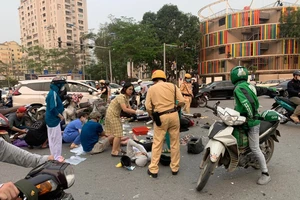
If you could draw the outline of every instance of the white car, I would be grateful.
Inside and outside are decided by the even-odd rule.
[[[50,86],[51,80],[30,80],[26,81],[19,81],[19,85],[18,86],[15,90],[12,95],[13,101],[13,106],[19,106],[31,104],[42,105],[45,103],[45,99],[50,89]],[[83,96],[81,103],[89,101],[92,101],[98,93],[96,89],[90,86],[75,80],[66,80],[67,82],[66,87],[68,95],[69,94],[73,94],[73,93],[77,94],[81,93]]]
[[[114,94],[118,91],[120,93],[123,87],[122,86],[115,83],[110,83],[110,85],[109,85],[111,89],[111,94],[113,95]]]

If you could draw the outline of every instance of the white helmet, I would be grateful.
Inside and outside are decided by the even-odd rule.
[[[142,81],[140,78],[137,82],[137,83],[141,83]]]

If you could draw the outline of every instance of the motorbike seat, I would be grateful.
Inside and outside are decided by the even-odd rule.
[[[6,115],[10,113],[16,112],[17,110],[20,106],[17,106],[13,107],[4,109],[0,109],[0,113],[5,116]]]
[[[266,131],[274,125],[274,123],[267,121],[261,120],[260,127],[259,135],[260,135]]]
[[[294,107],[297,107],[297,105],[292,102],[287,98],[283,97],[278,97],[278,100],[279,98],[282,102],[283,101],[288,104]]]

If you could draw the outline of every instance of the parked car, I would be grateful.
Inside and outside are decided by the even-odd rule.
[[[122,86],[115,83],[110,83],[110,85],[109,85],[111,89],[111,94],[115,94],[116,92],[119,93],[120,93],[123,87]]]
[[[224,98],[229,99],[234,96],[233,95],[234,85],[230,82],[232,81],[216,81],[208,84],[204,87],[199,90],[199,93],[204,93],[209,99],[212,98]]]
[[[45,98],[48,93],[50,89],[50,86],[51,80],[29,80],[25,81],[19,81],[19,85],[18,86],[15,90],[12,95],[13,99],[13,106],[20,106],[30,104],[34,104],[43,105],[45,102]],[[73,93],[77,94],[81,93],[83,96],[81,103],[86,102],[90,99],[95,99],[96,92],[97,92],[96,88],[90,86],[75,80],[67,80],[66,88],[68,94],[73,94]]]
[[[280,96],[287,97],[288,97],[287,85],[290,80],[286,80],[288,81],[285,81],[276,86],[277,92],[278,92]]]
[[[94,80],[77,80],[80,82],[88,85],[92,87],[96,88],[96,84]]]
[[[263,87],[272,87],[276,86],[281,83],[287,80],[285,79],[276,79],[274,80],[269,80],[263,83],[257,84],[256,85],[256,86]]]

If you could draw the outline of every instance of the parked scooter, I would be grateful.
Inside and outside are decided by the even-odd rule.
[[[54,200],[52,199],[61,200],[74,200],[73,196],[69,193],[65,193],[64,189],[65,190],[69,188],[74,184],[75,180],[75,176],[74,171],[71,165],[67,163],[62,163],[55,161],[49,161],[38,166],[29,172],[25,178],[15,183],[16,187],[18,188],[20,192],[19,197],[22,199],[33,199]]]
[[[276,101],[273,104],[271,109],[276,111],[285,117],[281,117],[280,124],[285,124],[290,121],[294,123],[295,123],[290,117],[294,112],[294,111],[297,106],[297,105],[291,102],[288,98],[284,97],[275,96],[274,100]]]
[[[247,126],[245,126],[246,118],[240,115],[240,113],[232,109],[228,108],[223,109],[219,105],[219,101],[213,106],[215,107],[205,106],[210,109],[213,110],[214,114],[219,117],[222,121],[217,121],[210,127],[208,136],[209,140],[205,148],[205,152],[200,167],[201,170],[196,189],[200,191],[204,188],[209,178],[214,172],[215,168],[222,165],[230,172],[234,171],[238,167],[242,167],[246,168],[250,166],[256,169],[261,168],[256,158],[249,148],[247,133]],[[266,121],[268,117],[264,117],[265,120],[261,120],[259,138],[261,150],[265,157],[267,163],[271,160],[274,150],[274,141],[279,142],[277,137],[281,135],[277,129],[279,122],[280,115],[273,111],[272,112],[276,114],[277,118],[270,117],[271,120]],[[267,113],[270,111],[266,111],[263,113]]]
[[[197,100],[198,107],[204,107],[206,106],[209,99],[208,96],[208,94],[206,93],[199,92],[195,97]]]

